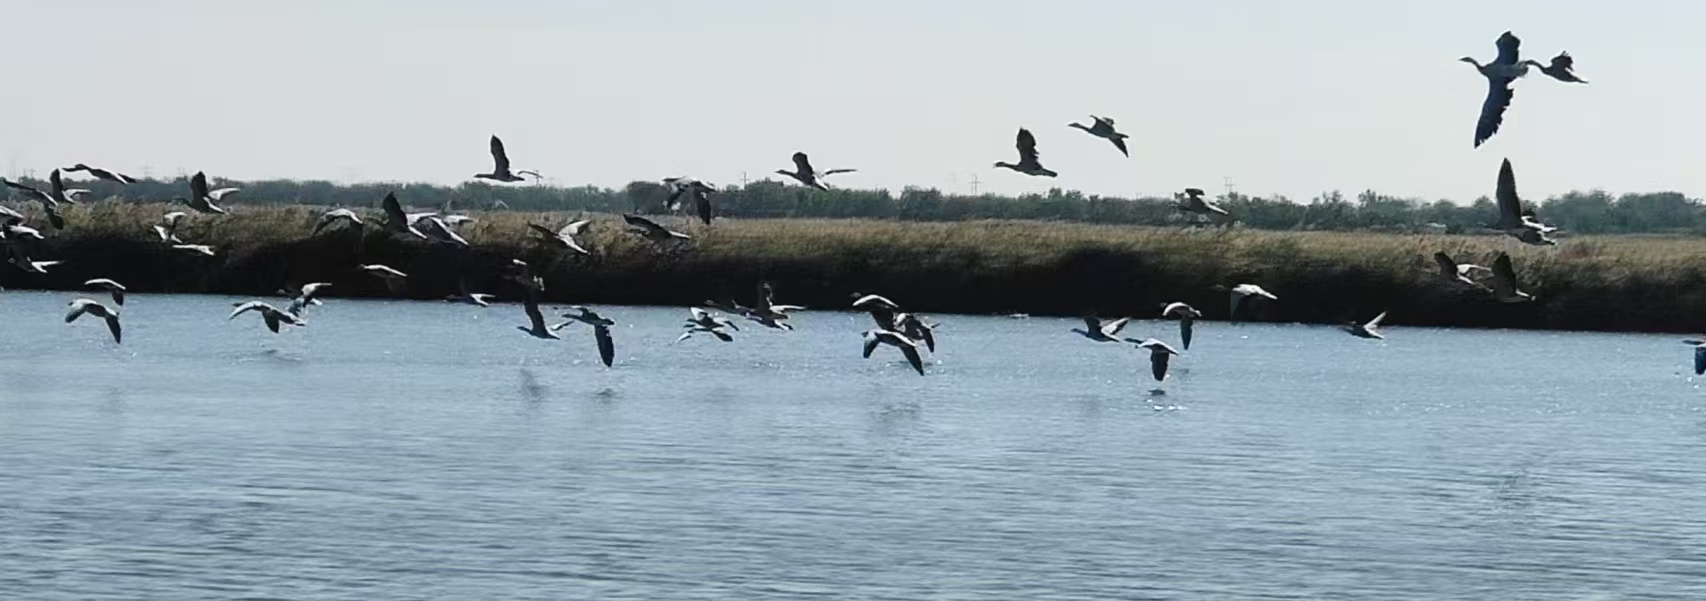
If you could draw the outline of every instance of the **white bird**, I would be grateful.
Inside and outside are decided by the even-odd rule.
[[[358,214],[351,210],[346,208],[336,208],[323,213],[310,235],[317,235],[323,230],[334,223],[345,222],[351,223],[356,227],[362,227],[364,223]]]
[[[1118,333],[1123,330],[1130,318],[1121,318],[1104,322],[1093,316],[1087,316],[1083,318],[1085,325],[1084,329],[1074,328],[1069,331],[1081,335],[1093,341],[1100,342],[1119,342]]]
[[[1162,341],[1152,338],[1141,341],[1127,340],[1137,343],[1138,347],[1149,350],[1151,354],[1150,358],[1152,369],[1152,375],[1157,382],[1164,380],[1168,368],[1170,357],[1180,353]]]
[[[216,255],[214,247],[208,245],[186,244],[174,244],[172,248],[194,254],[198,254],[211,257]]]
[[[388,266],[381,264],[363,264],[358,267],[368,274],[381,279],[393,294],[402,294],[405,289],[408,276],[404,273]]]
[[[65,317],[65,322],[70,323],[86,313],[104,319],[115,343],[121,343],[121,328],[118,312],[111,309],[97,301],[85,298],[80,298],[72,301],[68,304],[69,310]]]
[[[1230,288],[1230,309],[1229,320],[1237,321],[1240,308],[1250,304],[1249,297],[1258,297],[1276,301],[1278,297],[1255,284],[1241,284]],[[1223,286],[1216,289],[1226,290]]]
[[[925,374],[922,358],[918,350],[918,342],[901,333],[884,329],[874,329],[863,332],[863,357],[868,359],[875,350],[877,346],[885,344],[893,346],[901,351],[909,363],[921,376]]]
[[[287,290],[282,292],[293,298],[286,311],[292,315],[300,317],[308,306],[315,306],[323,304],[317,297],[324,289],[332,287],[332,284],[323,282],[306,283],[297,291],[293,293]]]
[[[103,169],[91,167],[82,163],[78,163],[71,167],[62,170],[66,172],[85,172],[89,175],[98,179],[112,182],[124,185],[136,183],[136,179],[130,176],[120,173]]]
[[[681,239],[690,239],[689,235],[668,229],[649,219],[625,213],[623,217],[626,223],[631,226],[631,230],[652,241],[659,242]]]
[[[1384,340],[1384,335],[1380,332],[1379,327],[1382,320],[1386,317],[1387,313],[1384,311],[1371,320],[1365,323],[1357,323],[1353,321],[1346,324],[1344,328],[1347,332],[1355,336],[1364,338]]]
[[[795,165],[795,171],[777,170],[777,174],[787,176],[805,186],[827,191],[829,188],[824,180],[826,176],[844,173],[856,172],[856,169],[843,168],[824,171],[817,171],[811,166],[808,156],[803,152],[794,152],[791,159]]]
[[[1517,280],[1511,260],[1508,254],[1500,254],[1494,262],[1492,267],[1493,275],[1490,281],[1490,286],[1496,299],[1504,303],[1517,303],[1533,301],[1535,297],[1519,289]]]
[[[163,243],[175,243],[180,244],[184,242],[175,234],[180,224],[186,217],[186,213],[177,211],[165,213],[162,217],[162,222],[154,226],[154,230]]]
[[[489,150],[494,163],[493,172],[476,174],[472,177],[504,182],[516,182],[525,180],[511,171],[510,162],[503,143],[498,136],[492,135],[489,141]]]
[[[1094,115],[1090,115],[1093,121],[1093,126],[1085,126],[1077,122],[1069,123],[1069,127],[1078,128],[1094,136],[1108,140],[1124,155],[1130,157],[1124,140],[1130,136],[1115,130],[1115,123],[1113,119]]]
[[[125,293],[128,289],[121,284],[111,279],[103,278],[98,278],[85,281],[85,286],[109,291],[110,294],[115,304],[121,307],[125,304]]]
[[[591,223],[586,219],[574,221],[555,231],[544,226],[529,222],[527,226],[540,237],[535,240],[569,249],[584,255],[591,254],[574,239]]]
[[[599,351],[601,361],[607,368],[612,365],[614,357],[614,344],[609,327],[614,325],[615,321],[604,317],[584,306],[572,306],[568,309],[579,311],[576,313],[567,313],[562,316],[569,320],[552,327],[553,332],[578,322],[585,323],[593,327],[595,340]]]
[[[1183,349],[1189,350],[1192,341],[1194,320],[1203,317],[1203,313],[1182,301],[1163,304],[1161,315],[1165,318],[1177,318],[1180,322],[1180,331]]]
[[[274,333],[279,333],[281,324],[300,326],[304,325],[297,315],[279,309],[265,302],[256,300],[238,304],[232,313],[228,316],[228,321],[234,319],[241,314],[249,312],[258,312],[262,317],[267,328]]]
[[[1682,342],[1693,346],[1693,361],[1694,373],[1697,375],[1706,375],[1706,340],[1696,339],[1687,339]]]
[[[216,205],[221,197],[236,191],[236,188],[223,188],[216,191],[209,190],[209,186],[204,172],[198,172],[190,179],[191,196],[187,199],[181,198],[173,199],[186,205],[199,212],[213,214],[228,214],[227,210]]]

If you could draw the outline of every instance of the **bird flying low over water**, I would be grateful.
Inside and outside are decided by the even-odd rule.
[[[920,376],[925,375],[923,361],[918,349],[918,342],[901,333],[890,330],[878,329],[866,330],[862,335],[863,343],[863,356],[868,359],[879,345],[887,345],[895,347],[901,351],[910,365],[915,369]]]
[[[516,328],[536,338],[547,339],[558,339],[559,337],[546,325],[543,314],[538,306],[538,292],[529,288],[523,298],[523,310],[529,321],[529,326],[516,326]]]
[[[1161,315],[1165,318],[1174,318],[1180,320],[1180,332],[1183,349],[1189,350],[1192,341],[1194,320],[1204,316],[1201,312],[1188,304],[1181,302],[1170,302],[1162,305]]]
[[[647,218],[629,214],[624,214],[623,219],[630,226],[630,230],[651,241],[659,242],[690,239],[689,235],[669,229]]]
[[[792,156],[792,161],[795,166],[795,171],[777,170],[777,174],[788,176],[803,185],[825,191],[830,190],[823,178],[831,175],[855,172],[856,169],[846,168],[832,169],[825,171],[818,171],[813,168],[806,153],[802,152],[795,152]]]
[[[1045,168],[1040,164],[1038,152],[1036,148],[1036,139],[1028,129],[1020,128],[1016,136],[1016,146],[1020,159],[1016,165],[1004,162],[996,162],[994,166],[1000,168],[1006,168],[1026,175],[1052,177],[1058,176],[1057,172]]]
[[[85,298],[80,298],[69,302],[68,311],[64,319],[66,323],[72,323],[82,315],[87,314],[104,319],[115,343],[121,343],[122,335],[118,312],[94,300]]]
[[[62,170],[66,172],[85,172],[96,179],[108,181],[124,185],[134,183],[138,180],[130,176],[120,173],[103,169],[91,167],[83,163],[78,163],[71,167]]]
[[[1164,342],[1153,338],[1141,340],[1128,339],[1129,342],[1137,343],[1137,347],[1150,351],[1151,373],[1155,380],[1159,382],[1164,380],[1169,366],[1170,357],[1181,354]]]
[[[1130,157],[1125,141],[1129,136],[1115,130],[1115,123],[1113,119],[1094,115],[1089,115],[1093,121],[1093,126],[1086,126],[1076,122],[1069,123],[1069,127],[1078,128],[1094,136],[1108,140],[1125,156]]]
[[[1382,320],[1386,317],[1387,313],[1384,311],[1371,320],[1365,323],[1349,322],[1343,327],[1347,332],[1357,337],[1373,339],[1384,339],[1384,335],[1380,332],[1379,327]]]
[[[408,275],[403,272],[382,264],[364,264],[357,267],[368,274],[381,279],[393,294],[402,294],[405,289]]]
[[[472,292],[467,279],[463,278],[458,280],[458,294],[449,296],[446,300],[453,302],[457,302],[482,307],[488,307],[494,295]]]
[[[1511,85],[1516,79],[1526,75],[1529,64],[1519,60],[1520,40],[1510,32],[1506,30],[1496,42],[1498,54],[1491,63],[1482,64],[1472,57],[1465,56],[1459,59],[1475,66],[1486,79],[1489,87],[1480,112],[1475,133],[1474,147],[1478,147],[1497,132],[1502,124],[1503,116],[1509,105],[1513,96]]]
[[[1130,318],[1121,318],[1104,322],[1093,316],[1087,316],[1083,318],[1085,326],[1083,329],[1074,328],[1070,331],[1097,342],[1121,342],[1118,334],[1129,322]]]
[[[498,136],[492,135],[489,141],[489,150],[494,163],[493,171],[489,173],[474,174],[473,178],[486,179],[504,182],[516,182],[521,181],[525,179],[511,171],[510,160],[505,150],[504,144]]]
[[[256,312],[260,314],[267,328],[274,333],[279,333],[281,324],[300,326],[305,325],[297,316],[289,312],[281,310],[263,301],[256,300],[238,304],[229,316],[228,320],[234,319],[238,316],[250,312]]]
[[[614,325],[615,321],[605,317],[584,306],[572,306],[568,309],[578,311],[574,313],[566,313],[562,315],[567,321],[552,327],[553,332],[578,322],[587,324],[592,327],[601,362],[608,368],[613,364],[614,354],[614,344],[610,329]]]
[[[1254,284],[1241,284],[1228,289],[1223,286],[1215,286],[1215,290],[1228,291],[1230,296],[1229,320],[1236,322],[1241,309],[1251,306],[1255,302],[1252,298],[1258,298],[1277,301],[1279,297]]]
[[[690,307],[690,316],[686,321],[684,326],[685,332],[676,339],[676,343],[687,339],[696,333],[709,333],[725,343],[733,340],[732,336],[726,330],[739,330],[738,326],[726,318],[697,307]]]
[[[286,311],[293,316],[301,317],[309,306],[317,306],[322,304],[318,297],[325,289],[332,287],[332,284],[323,282],[306,283],[296,291],[283,290],[282,292],[293,299]]]

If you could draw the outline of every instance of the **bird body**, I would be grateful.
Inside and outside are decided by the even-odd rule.
[[[614,344],[610,328],[616,323],[613,319],[606,318],[585,306],[572,306],[567,308],[578,312],[574,313],[566,313],[561,316],[568,320],[551,328],[554,332],[577,322],[592,326],[601,362],[607,367],[612,366],[614,357]]]
[[[1176,206],[1182,212],[1201,214],[1211,217],[1226,217],[1231,214],[1215,202],[1204,198],[1204,191],[1197,188],[1186,188],[1183,193],[1174,193]]]
[[[186,199],[176,199],[198,212],[213,214],[228,214],[227,210],[217,205],[216,202],[222,197],[236,191],[236,188],[222,188],[216,191],[210,190],[208,182],[204,172],[197,171],[190,179],[191,196]],[[218,192],[217,196],[214,192]]]
[[[506,182],[517,182],[525,179],[511,171],[510,162],[503,143],[497,135],[491,135],[489,142],[489,150],[494,163],[493,171],[489,173],[474,174],[475,178]]]
[[[1076,122],[1069,123],[1068,126],[1080,129],[1094,136],[1108,140],[1125,156],[1130,157],[1124,140],[1130,136],[1115,130],[1113,119],[1094,115],[1089,115],[1094,123],[1089,127]]]
[[[812,167],[808,156],[803,152],[794,152],[791,158],[795,166],[795,171],[777,170],[777,174],[787,176],[806,186],[826,191],[830,189],[824,181],[825,176],[843,173],[855,172],[856,169],[845,168],[835,169],[819,172]]]
[[[1552,58],[1548,64],[1543,65],[1539,62],[1530,60],[1525,62],[1538,68],[1540,72],[1561,82],[1587,84],[1588,82],[1575,75],[1573,71],[1573,58],[1565,51]]]
[[[1493,264],[1492,269],[1492,276],[1489,281],[1489,285],[1498,301],[1505,303],[1519,303],[1533,301],[1534,297],[1518,288],[1518,283],[1510,257],[1506,254],[1500,254]]]
[[[1527,74],[1528,64],[1519,59],[1520,40],[1509,31],[1505,31],[1496,42],[1498,54],[1491,63],[1482,64],[1472,57],[1463,57],[1459,60],[1475,66],[1488,82],[1488,90],[1478,118],[1473,147],[1478,147],[1497,132],[1502,124],[1503,117],[1513,97],[1511,85],[1514,80]]]

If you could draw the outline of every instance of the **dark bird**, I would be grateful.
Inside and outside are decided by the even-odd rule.
[[[45,192],[33,187],[20,183],[0,178],[0,183],[9,188],[20,191],[27,199],[41,202],[51,225],[57,229],[63,229],[65,222],[57,210],[64,196],[62,183],[53,186],[53,193]],[[50,185],[60,180],[57,176],[58,171],[56,169],[50,176]]]
[[[1125,141],[1129,136],[1115,130],[1113,119],[1094,115],[1090,115],[1093,121],[1093,125],[1087,127],[1077,122],[1069,123],[1069,127],[1081,129],[1094,136],[1109,140],[1123,155],[1130,157]]]
[[[681,178],[668,178],[662,181],[670,188],[670,194],[667,200],[670,210],[677,210],[680,205],[680,197],[684,195],[690,195],[694,201],[696,213],[704,224],[710,225],[714,216],[709,196],[715,190],[712,186],[696,179],[683,177]]]
[[[229,212],[225,209],[220,207],[215,203],[225,196],[237,191],[237,188],[223,188],[216,190],[210,190],[208,182],[204,172],[198,172],[190,178],[191,197],[187,199],[181,198],[173,199],[186,205],[199,212],[213,214],[225,214]]]
[[[529,326],[516,326],[516,328],[534,337],[544,339],[556,339],[560,338],[546,324],[538,303],[538,291],[528,287],[523,297],[523,305],[524,311],[529,320]]]
[[[495,135],[490,137],[489,147],[494,163],[493,172],[476,174],[472,177],[505,182],[513,182],[524,181],[523,177],[511,172],[510,161],[506,153],[503,142]]]
[[[689,235],[668,229],[650,219],[630,214],[624,214],[623,219],[631,228],[630,230],[654,242],[661,242],[679,239],[690,239]]]
[[[569,320],[553,327],[554,332],[577,322],[584,323],[592,326],[601,361],[607,368],[612,365],[614,357],[614,345],[610,329],[616,322],[599,314],[584,306],[572,306],[568,309],[579,311],[575,313],[566,313],[561,316]]]
[[[1182,301],[1163,304],[1161,315],[1165,318],[1177,318],[1180,322],[1180,331],[1183,349],[1189,350],[1192,341],[1194,320],[1203,317],[1203,313]]]
[[[1503,116],[1511,101],[1513,92],[1509,85],[1516,79],[1525,75],[1529,65],[1519,60],[1520,40],[1507,30],[1496,42],[1498,53],[1493,61],[1483,65],[1472,57],[1461,57],[1461,61],[1472,64],[1487,79],[1489,88],[1480,113],[1475,134],[1474,146],[1478,147],[1497,132],[1503,120]]]
[[[1035,137],[1028,129],[1020,128],[1017,133],[1016,144],[1020,158],[1019,163],[1013,164],[1002,162],[995,162],[994,167],[1004,167],[1027,175],[1053,177],[1058,176],[1056,172],[1045,168],[1039,163]]]
[[[1384,336],[1379,329],[1380,324],[1387,314],[1386,312],[1382,312],[1370,321],[1365,323],[1349,322],[1344,326],[1345,331],[1355,336],[1363,338],[1384,340]]]
[[[1525,61],[1538,68],[1540,72],[1562,82],[1587,84],[1588,82],[1575,75],[1573,71],[1573,58],[1565,51],[1552,58],[1549,64],[1543,65],[1536,61]]]
[[[83,163],[78,163],[73,166],[63,170],[67,172],[85,172],[89,175],[101,180],[109,181],[123,185],[135,183],[137,180],[130,176],[120,173],[99,168],[91,167]]]
[[[580,234],[591,221],[584,219],[574,221],[559,229],[554,231],[544,226],[529,222],[528,228],[539,236],[535,239],[547,244],[569,249],[584,255],[590,253],[579,244],[574,237]]]
[[[1694,373],[1697,375],[1706,375],[1706,340],[1696,339],[1688,339],[1683,342],[1694,347],[1693,352],[1693,361]]]
[[[1535,297],[1519,289],[1518,283],[1510,257],[1506,254],[1501,254],[1493,263],[1492,268],[1493,275],[1490,281],[1490,287],[1493,291],[1495,299],[1503,303],[1519,303],[1533,301]]]
[[[1227,217],[1231,214],[1215,202],[1204,197],[1205,192],[1198,188],[1185,188],[1183,193],[1174,193],[1176,207],[1182,212],[1200,214],[1210,217]]]
[[[1491,269],[1482,266],[1471,264],[1459,264],[1444,252],[1435,252],[1433,257],[1440,270],[1439,278],[1448,284],[1460,284],[1483,290],[1491,290],[1478,281],[1476,276],[1490,277]]]
[[[877,347],[884,344],[893,346],[901,351],[909,363],[921,376],[925,374],[922,358],[918,350],[918,343],[905,335],[891,330],[879,329],[867,330],[862,334],[863,342],[863,356],[868,359]]]
[[[382,200],[382,209],[384,216],[382,226],[386,231],[406,234],[421,239],[428,239],[427,235],[415,227],[408,215],[404,212],[400,203],[393,192],[388,192]]]
[[[1072,328],[1070,331],[1081,335],[1093,341],[1100,342],[1121,342],[1118,334],[1129,322],[1130,318],[1121,318],[1105,322],[1094,316],[1086,316],[1084,318],[1085,329]]]
[[[1497,181],[1495,195],[1499,212],[1496,228],[1528,244],[1535,245],[1556,245],[1556,242],[1547,236],[1558,229],[1538,221],[1532,209],[1525,209],[1517,192],[1514,174],[1510,161],[1506,158],[1501,165]]]
[[[246,312],[257,312],[261,315],[266,326],[273,333],[279,333],[281,324],[300,326],[305,324],[296,315],[279,309],[262,301],[250,301],[238,305],[228,318],[229,321]]]
[[[796,152],[791,156],[795,166],[795,171],[777,170],[777,174],[788,176],[794,179],[803,185],[825,191],[829,189],[823,180],[824,177],[837,174],[854,172],[856,169],[847,168],[835,169],[819,172],[812,167],[805,152]]]

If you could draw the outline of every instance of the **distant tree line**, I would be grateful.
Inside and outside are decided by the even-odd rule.
[[[992,219],[1056,220],[1111,224],[1173,225],[1202,220],[1178,212],[1171,198],[1098,196],[1062,189],[1018,196],[948,194],[934,189],[908,188],[897,194],[884,190],[814,190],[767,180],[722,188],[715,198],[718,215],[739,218],[853,218],[937,221]],[[342,184],[325,181],[271,180],[245,182],[216,180],[213,185],[243,188],[228,204],[297,204],[327,206],[374,207],[386,192],[395,192],[406,205],[420,208],[450,206],[459,209],[662,213],[669,191],[661,183],[636,181],[620,189],[519,184],[508,186],[471,182],[455,186],[385,183]],[[1303,203],[1281,196],[1255,197],[1230,192],[1217,198],[1242,227],[1277,230],[1367,230],[1405,232],[1475,232],[1495,219],[1494,201],[1484,196],[1469,204],[1386,195],[1370,190],[1349,198],[1337,191],[1323,193]],[[1612,194],[1596,189],[1547,198],[1536,208],[1542,219],[1575,233],[1675,233],[1706,234],[1706,203],[1675,192]],[[114,198],[134,202],[160,202],[188,193],[187,178],[147,180],[123,187],[100,181],[67,182],[68,186],[90,189],[90,199]],[[25,179],[26,183],[45,188],[45,181]]]

